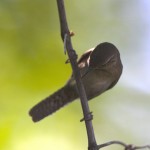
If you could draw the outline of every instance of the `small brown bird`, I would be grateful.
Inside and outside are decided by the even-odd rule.
[[[112,44],[107,42],[97,45],[96,47],[89,50],[84,53],[78,61],[78,66],[80,70],[82,78],[83,85],[84,85],[88,100],[89,100],[99,95],[109,89],[110,89],[116,84],[120,77],[122,72],[123,67],[121,62],[119,50]],[[78,95],[78,91],[77,89],[75,80],[73,74],[71,77],[65,85],[60,89],[53,94],[48,97],[37,104],[29,111],[30,116],[31,116],[33,121],[35,122],[39,121],[44,118],[61,108],[65,105],[71,102],[79,97]]]

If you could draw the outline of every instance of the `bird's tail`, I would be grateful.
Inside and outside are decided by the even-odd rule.
[[[53,113],[64,106],[65,105],[70,102],[71,102],[77,98],[78,98],[78,96],[76,88],[72,86],[68,86],[68,84],[66,85],[62,88],[57,91],[53,94],[40,102],[33,107],[29,112],[29,115],[33,118],[31,119],[35,122],[39,121],[44,118]]]

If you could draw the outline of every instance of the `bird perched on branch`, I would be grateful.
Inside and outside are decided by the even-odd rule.
[[[78,61],[78,66],[82,77],[82,81],[86,92],[87,98],[89,100],[95,97],[112,88],[118,81],[121,75],[123,67],[121,62],[119,50],[112,44],[107,42],[104,42],[91,49],[87,51],[82,55]],[[75,80],[73,75],[72,75],[66,84],[61,88],[53,94],[43,100],[34,106],[29,112],[30,116],[31,116],[33,121],[35,122],[39,121],[44,118],[58,110],[67,104],[78,98],[79,98]]]

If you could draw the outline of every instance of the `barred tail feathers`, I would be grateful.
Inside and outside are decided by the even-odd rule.
[[[29,115],[31,116],[33,121],[35,122],[39,121],[44,118],[58,110],[64,106],[68,103],[71,102],[77,98],[78,98],[78,94],[77,93],[76,88],[75,88],[67,85],[57,91],[53,94],[48,97],[37,104],[29,111]]]

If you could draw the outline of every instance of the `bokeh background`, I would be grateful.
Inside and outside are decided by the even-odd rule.
[[[65,84],[71,73],[71,68],[69,64],[64,63],[67,58],[63,52],[63,46],[60,35],[57,7],[55,0],[1,0],[0,3],[0,150],[40,150],[44,149],[59,150],[80,150],[87,149],[87,138],[84,123],[78,122],[82,117],[82,112],[79,100],[72,103],[56,113],[38,123],[33,123],[28,115],[29,109],[42,99],[51,94]],[[150,0],[94,0],[90,1],[84,0],[65,0],[67,15],[70,29],[75,32],[75,36],[72,38],[73,44],[79,56],[86,50],[97,45],[101,42],[107,41],[116,45],[120,51],[122,60],[124,67],[123,74],[117,85],[113,89],[90,101],[90,107],[94,114],[94,118],[93,123],[98,144],[113,140],[120,140],[129,143],[140,145],[150,144],[150,16]],[[118,146],[112,146],[104,149],[119,150],[124,148]]]

